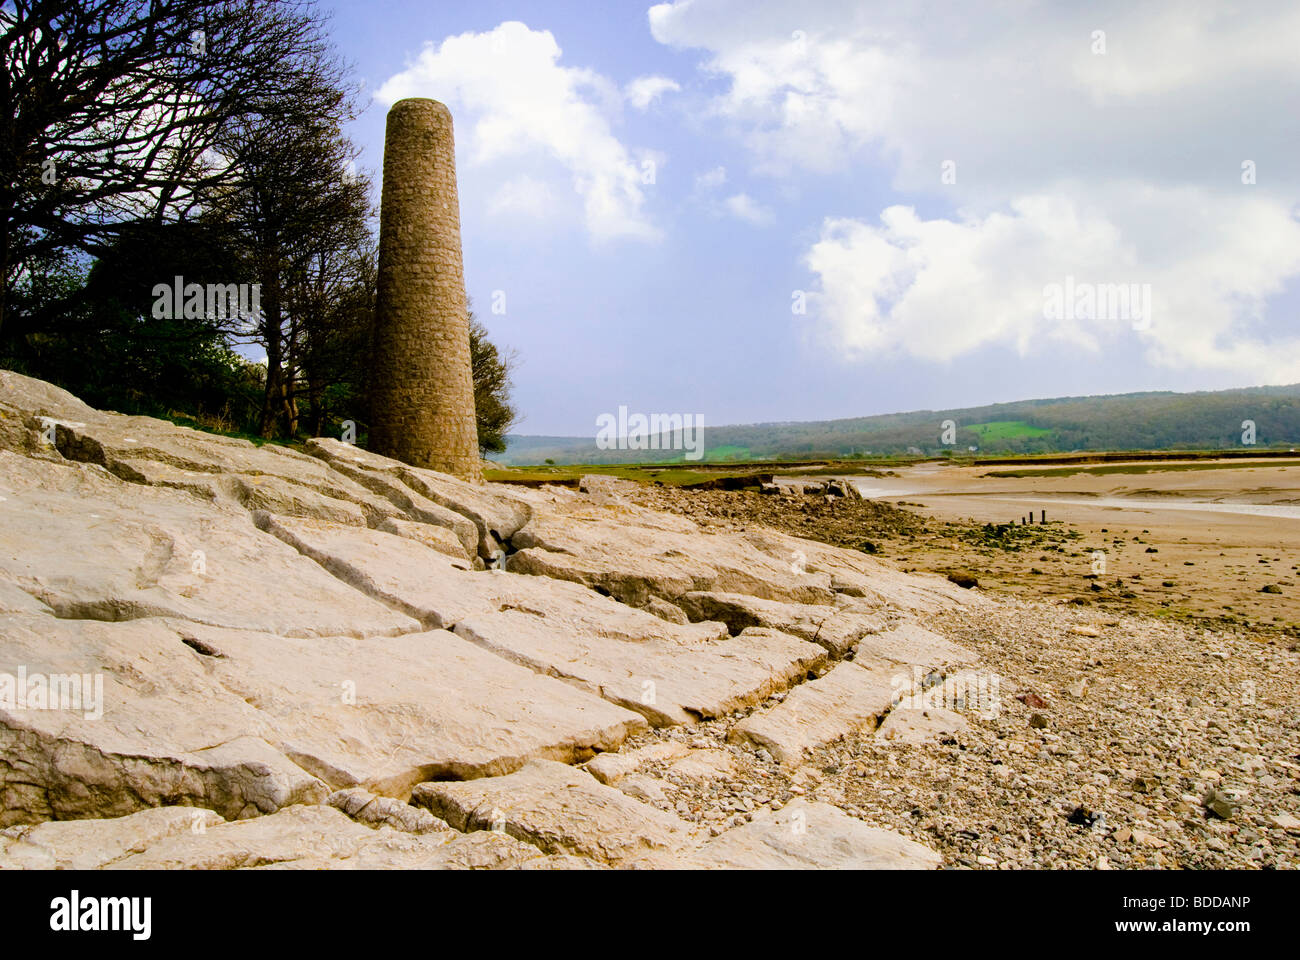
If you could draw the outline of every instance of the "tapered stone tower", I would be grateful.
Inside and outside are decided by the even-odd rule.
[[[397,101],[388,112],[382,188],[377,298],[369,390],[370,404],[369,448],[379,454],[481,483],[461,243],[452,118],[447,106],[434,100],[414,98]]]

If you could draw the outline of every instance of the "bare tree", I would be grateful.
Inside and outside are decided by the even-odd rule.
[[[322,335],[331,295],[344,280],[340,273],[351,252],[365,243],[372,209],[369,178],[351,173],[359,150],[342,134],[342,125],[356,113],[353,94],[343,86],[340,67],[326,63],[315,70],[317,82],[296,100],[292,110],[278,117],[233,125],[217,144],[237,175],[230,187],[214,192],[212,202],[248,254],[253,274],[261,287],[261,316],[250,338],[266,348],[266,390],[259,431],[268,438],[277,434],[281,425],[292,436],[299,426],[298,395],[303,362],[314,335]]]
[[[302,371],[295,391],[306,395],[311,416],[305,428],[313,436],[323,436],[328,416],[341,414],[335,407],[358,393],[364,386],[377,282],[377,241],[369,229],[350,244],[341,236],[338,243],[321,246],[289,296],[302,320],[303,339],[294,345],[293,353]],[[350,403],[341,418],[356,419],[355,403]]]
[[[211,149],[233,121],[281,116],[317,85],[328,48],[322,20],[304,0],[5,0],[0,3],[0,330],[4,321],[4,294],[29,257],[54,248],[73,247],[93,253],[131,222],[177,220],[192,213],[213,187],[231,180],[236,171]]]

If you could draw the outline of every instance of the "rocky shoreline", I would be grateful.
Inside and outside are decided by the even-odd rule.
[[[684,776],[665,761],[650,761],[628,789],[666,810],[722,827],[745,820],[754,808],[804,798],[830,803],[865,822],[897,831],[938,851],[949,868],[1095,868],[1294,869],[1300,861],[1300,730],[1294,715],[1296,654],[1229,634],[1194,633],[1136,618],[1105,620],[1064,607],[1008,601],[1017,614],[1014,626],[991,632],[987,618],[966,612],[942,614],[933,625],[975,650],[999,679],[1000,708],[994,718],[966,710],[922,709],[896,732],[861,730],[811,751],[800,768],[788,770],[762,751],[740,749],[727,742],[736,717],[646,734],[630,743],[706,746],[717,753],[709,776]],[[1211,808],[1206,801],[1219,795],[1236,797],[1232,806]],[[915,726],[925,738],[918,743],[909,728]]]
[[[746,517],[683,517],[695,497],[591,476],[577,490],[472,484],[324,439],[292,451],[94,410],[49,385],[0,370],[0,868],[903,868],[1033,866],[1295,866],[1300,739],[1294,717],[1296,652],[1283,644],[1053,604],[993,600],[939,576],[906,573],[866,553],[819,540],[817,522],[754,524]],[[881,526],[908,529],[906,512],[854,501]]]
[[[995,716],[930,709],[940,734],[919,745],[885,731],[862,730],[811,752],[806,766],[789,776],[760,757],[736,758],[745,774],[728,790],[687,788],[667,796],[690,810],[715,811],[758,790],[780,801],[801,795],[825,799],[874,824],[888,827],[937,849],[948,866],[976,868],[1295,868],[1300,862],[1300,724],[1293,707],[1300,699],[1300,654],[1294,639],[1233,629],[1220,631],[1079,607],[1064,600],[1041,602],[1000,598],[1003,613],[993,618],[977,607],[916,617],[920,623],[971,648],[999,683],[1000,708]],[[740,529],[757,522],[842,545],[922,532],[923,519],[887,504],[845,499],[826,501],[820,491],[785,497],[733,491],[692,492],[646,485],[633,494],[639,503],[688,515],[705,526]],[[726,721],[701,726],[699,736],[725,741]],[[688,739],[695,731],[673,731],[665,736]]]

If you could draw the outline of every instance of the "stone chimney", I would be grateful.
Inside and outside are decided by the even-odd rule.
[[[481,483],[461,243],[452,118],[447,106],[434,100],[414,98],[398,101],[388,112],[382,187],[377,297],[369,390],[370,409],[369,448],[379,454]]]

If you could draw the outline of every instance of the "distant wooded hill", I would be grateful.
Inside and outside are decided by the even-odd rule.
[[[837,458],[841,459],[918,453],[926,455],[969,454],[974,446],[980,455],[1049,453],[1088,450],[1245,449],[1243,421],[1253,421],[1255,445],[1261,448],[1300,446],[1300,383],[1291,385],[1190,393],[1156,392],[1031,400],[969,408],[912,412],[814,422],[769,423],[705,428],[705,461]],[[594,429],[591,438],[508,436],[506,452],[493,458],[506,465],[542,464],[669,462],[682,461],[681,445],[662,438],[657,449],[598,449]],[[955,422],[953,431],[944,436],[946,419]]]

